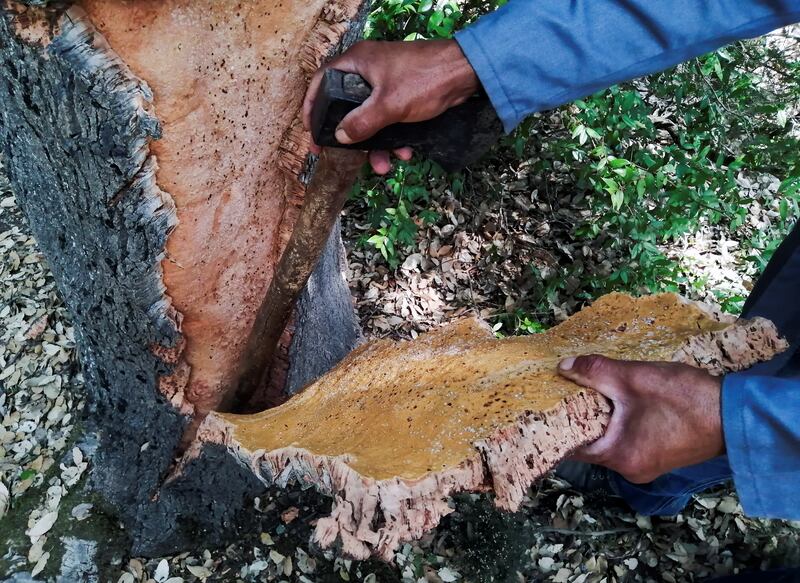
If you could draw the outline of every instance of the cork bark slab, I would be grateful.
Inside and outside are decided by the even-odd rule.
[[[593,352],[622,360],[677,361],[705,368],[714,373],[743,369],[786,348],[770,321],[737,321],[671,294],[638,298],[613,293],[544,334],[497,340],[487,326],[474,320],[463,320],[404,344],[381,340],[359,348],[333,370],[282,406],[251,416],[221,415],[207,418],[197,442],[217,442],[237,451],[266,482],[284,485],[293,479],[336,497],[333,515],[318,522],[315,537],[322,546],[340,545],[344,553],[361,559],[374,554],[390,560],[400,543],[419,537],[450,511],[446,497],[458,491],[493,491],[498,507],[515,511],[528,487],[573,450],[602,436],[611,411],[604,398],[557,375],[556,367],[561,358]]]

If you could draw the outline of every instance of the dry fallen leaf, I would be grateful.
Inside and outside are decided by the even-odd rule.
[[[58,517],[58,511],[50,511],[52,512],[45,513],[31,528],[28,533],[29,537],[33,539],[43,535],[49,531],[55,523]]]
[[[293,570],[293,563],[291,557],[286,557],[282,564],[282,571],[284,575],[288,577],[292,574]]]
[[[24,337],[28,340],[34,340],[39,338],[43,334],[47,327],[48,321],[48,314],[44,314],[37,319],[30,327],[26,333]]]
[[[47,541],[47,537],[42,536],[32,545],[28,552],[27,559],[29,564],[36,564],[40,560],[44,553],[44,545]]]
[[[49,552],[43,554],[37,563],[34,567],[31,572],[31,577],[36,577],[45,567],[50,556]]]
[[[440,579],[445,583],[451,583],[457,580],[460,576],[457,572],[453,570],[448,567],[443,567],[439,569],[437,573]]]
[[[166,581],[169,576],[169,565],[166,559],[162,559],[159,563],[152,577],[159,583],[166,583]]]
[[[212,575],[212,571],[207,568],[203,566],[187,565],[186,567],[189,572],[196,577],[204,581],[204,580]]]
[[[551,578],[552,583],[568,583],[570,577],[572,573],[569,569],[565,568],[560,568],[554,577]]]
[[[141,580],[144,575],[144,567],[141,561],[137,559],[131,559],[128,564],[128,568],[130,569],[134,576],[136,580]]]
[[[263,531],[260,535],[260,537],[261,543],[267,546],[271,546],[275,544],[272,538],[268,533],[264,532]]]
[[[81,521],[86,519],[90,516],[90,512],[94,505],[90,503],[82,503],[77,505],[72,509],[71,514],[76,520]]]
[[[298,517],[300,512],[298,508],[293,506],[281,513],[281,519],[284,524],[288,524],[294,521]]]
[[[9,504],[10,494],[8,489],[2,481],[0,481],[0,521],[8,510]]]
[[[732,497],[728,496],[723,498],[717,506],[717,510],[725,514],[731,514],[737,512],[738,506],[737,500]]]

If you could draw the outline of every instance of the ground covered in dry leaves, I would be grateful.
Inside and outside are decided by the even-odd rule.
[[[5,183],[0,183],[0,384],[0,539],[8,543],[0,559],[0,571],[16,581],[30,581],[23,572],[47,579],[61,573],[63,581],[92,580],[91,573],[101,581],[173,583],[199,581],[362,581],[366,582],[539,581],[587,583],[622,581],[696,581],[745,569],[800,564],[799,525],[744,518],[734,492],[725,488],[700,496],[678,517],[651,519],[633,514],[616,500],[585,497],[557,479],[547,480],[531,493],[520,513],[510,515],[497,512],[483,496],[462,496],[453,501],[455,510],[437,531],[416,544],[407,544],[396,557],[396,568],[372,562],[349,562],[308,547],[309,525],[326,504],[301,493],[276,493],[274,498],[256,501],[254,511],[264,514],[264,532],[224,549],[200,549],[174,557],[146,560],[124,556],[125,536],[111,518],[101,515],[83,489],[91,463],[91,442],[79,441],[82,383],[72,328],[50,274]],[[609,258],[596,258],[594,250],[568,236],[572,209],[567,199],[553,200],[523,166],[484,174],[495,195],[483,197],[477,189],[458,199],[443,191],[435,199],[440,220],[417,235],[418,247],[397,270],[390,270],[377,252],[351,243],[350,281],[367,335],[411,337],[469,311],[490,319],[513,308],[526,293],[522,266],[539,261],[540,272],[567,256],[602,269]],[[713,230],[677,244],[670,252],[684,256],[687,270],[703,270],[707,284],[694,289],[701,298],[713,287],[725,286],[746,293],[747,274],[733,244]],[[753,190],[752,224],[770,220],[769,209],[760,207],[761,193],[774,187],[775,178],[741,178],[742,187]],[[354,205],[344,220],[346,239],[356,242],[364,220]],[[577,308],[567,293],[551,302],[556,318]],[[63,571],[61,557],[65,551],[86,561],[70,574]]]
[[[372,229],[364,216],[366,209],[352,205],[345,213],[344,237],[348,246],[349,278],[364,329],[375,337],[409,338],[469,312],[492,322],[500,333],[530,332],[515,314],[552,324],[567,318],[586,302],[572,294],[579,282],[566,279],[563,289],[553,290],[545,311],[537,312],[526,302],[532,289],[552,276],[560,264],[569,263],[601,277],[610,275],[616,258],[613,251],[603,250],[603,239],[588,241],[574,237],[573,228],[581,219],[581,193],[549,192],[554,177],[533,176],[524,162],[497,168],[491,165],[472,177],[471,188],[458,198],[445,188],[431,201],[439,221],[420,229],[416,243],[397,270],[391,270],[378,250],[358,243],[362,232]],[[681,287],[680,292],[691,299],[716,303],[717,294],[746,296],[756,277],[754,265],[746,260],[748,252],[732,234],[719,227],[705,226],[698,232],[661,247],[669,258],[680,258],[682,273],[695,285]],[[742,232],[772,229],[776,213],[776,194],[780,181],[771,175],[752,177],[741,175],[737,180],[740,190],[749,196],[749,224]]]

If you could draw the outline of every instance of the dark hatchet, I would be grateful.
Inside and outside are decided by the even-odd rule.
[[[450,109],[433,119],[424,122],[400,123],[389,126],[381,130],[371,138],[358,143],[345,145],[338,142],[335,137],[335,130],[343,118],[351,111],[360,105],[370,96],[372,88],[360,75],[329,68],[325,73],[312,113],[312,133],[315,143],[321,146],[365,150],[390,150],[407,146],[438,163],[448,172],[456,171],[478,160],[500,137],[503,131],[502,124],[484,91],[476,94],[463,103]]]

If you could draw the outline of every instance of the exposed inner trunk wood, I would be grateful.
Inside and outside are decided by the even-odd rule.
[[[290,477],[333,494],[338,502],[332,517],[319,521],[316,538],[325,547],[339,542],[346,554],[362,558],[375,553],[389,560],[401,542],[420,536],[450,511],[445,498],[454,492],[492,490],[497,506],[515,511],[528,487],[577,447],[601,436],[611,413],[605,399],[557,375],[558,360],[568,356],[595,353],[621,359],[652,361],[674,360],[705,368],[716,374],[746,368],[783,350],[787,346],[770,322],[760,319],[740,322],[671,294],[636,299],[613,293],[544,334],[496,340],[488,326],[473,320],[461,321],[406,343],[378,341],[359,348],[334,369],[285,404],[253,416],[213,415],[200,430],[200,439],[220,442],[231,448],[240,448],[254,470],[269,482],[283,483]]]

